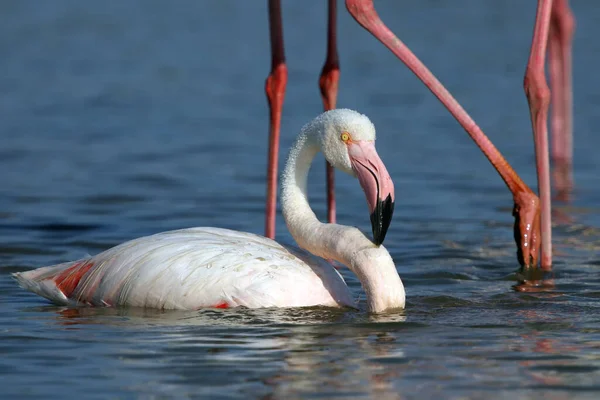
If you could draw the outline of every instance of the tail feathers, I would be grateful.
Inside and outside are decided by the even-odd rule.
[[[65,263],[52,266],[39,268],[34,270],[11,274],[21,287],[39,295],[51,301],[60,305],[71,305],[77,302],[69,299],[57,284],[56,279],[67,270],[87,260],[77,260],[79,261]]]

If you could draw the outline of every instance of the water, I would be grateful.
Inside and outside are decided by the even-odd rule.
[[[270,64],[265,2],[207,1],[38,2],[19,0],[0,3],[0,300],[0,396],[8,398],[96,397],[101,398],[205,397],[274,398],[327,397],[356,398],[595,398],[600,387],[599,248],[600,216],[596,150],[600,144],[599,50],[600,11],[593,0],[572,2],[579,22],[575,42],[575,191],[570,203],[555,203],[555,290],[539,293],[513,292],[517,267],[512,234],[511,197],[494,170],[436,99],[384,48],[353,22],[342,7],[338,21],[342,70],[339,105],[367,112],[378,128],[378,149],[397,185],[396,215],[385,242],[407,287],[408,303],[405,312],[372,317],[363,310],[212,310],[189,313],[57,307],[17,287],[8,274],[94,254],[126,240],[164,230],[195,226],[217,226],[262,233],[267,117],[263,83]],[[376,3],[381,15],[447,85],[531,186],[535,187],[534,160],[528,110],[521,86],[535,12],[535,1],[482,2],[477,0]],[[284,12],[289,78],[283,123],[282,149],[287,149],[300,127],[322,109],[316,84],[325,53],[325,8],[322,2],[285,2]],[[364,196],[353,179],[338,174],[339,221],[370,231]],[[310,197],[318,216],[324,218],[324,170],[320,159],[311,176]],[[344,275],[357,296],[362,292],[355,278],[345,270]],[[290,242],[281,217],[277,226],[280,240]]]

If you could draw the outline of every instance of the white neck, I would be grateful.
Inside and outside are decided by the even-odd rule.
[[[319,221],[309,205],[306,192],[308,173],[313,159],[319,151],[319,145],[309,130],[316,129],[309,124],[301,133],[290,152],[282,178],[281,200],[283,215],[289,230],[299,246],[312,253],[323,258],[335,260],[345,265],[356,274],[366,292],[368,309],[372,312],[380,312],[390,309],[405,308],[405,291],[393,261],[387,250],[382,246],[376,246],[357,228],[334,224],[324,224]]]

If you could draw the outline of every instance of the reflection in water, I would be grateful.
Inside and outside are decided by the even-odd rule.
[[[126,336],[133,335],[136,339],[124,339],[122,347],[107,357],[115,357],[127,368],[159,370],[185,385],[205,377],[208,368],[217,374],[234,366],[245,379],[258,372],[257,378],[275,398],[286,398],[295,394],[320,392],[324,394],[362,394],[370,397],[403,398],[395,394],[394,383],[409,367],[402,343],[395,334],[403,329],[406,319],[405,313],[391,313],[374,316],[354,311],[322,308],[253,310],[241,309],[191,311],[164,311],[133,308],[69,308],[48,306],[22,310],[31,313],[42,313],[53,315],[56,324],[72,329],[87,330],[89,326],[115,327],[124,332]],[[238,382],[235,377],[225,376],[216,380],[229,384]],[[168,393],[169,387],[153,387],[160,393]]]
[[[88,327],[96,326],[102,330],[117,328],[126,334],[120,345],[105,355],[125,368],[162,374],[165,381],[176,382],[179,388],[199,387],[200,394],[231,387],[242,393],[248,390],[281,398],[312,393],[391,398],[401,398],[405,386],[399,383],[434,377],[451,381],[469,379],[460,372],[464,367],[478,365],[489,341],[498,333],[484,332],[480,338],[472,332],[467,336],[456,317],[468,309],[461,305],[448,315],[448,300],[440,299],[423,309],[373,316],[356,311],[319,308],[300,310],[252,310],[242,309],[189,312],[136,309],[40,307],[23,311],[53,314],[58,325],[81,330],[81,335],[88,337]],[[499,367],[517,360],[522,375],[527,377],[524,387],[570,387],[576,382],[582,385],[590,384],[592,378],[583,376],[581,372],[588,371],[595,376],[600,368],[582,358],[582,346],[562,341],[555,334],[575,329],[577,324],[561,320],[561,311],[512,310],[504,324],[523,333],[506,332],[507,347],[487,352]],[[442,387],[428,385],[420,389],[428,396],[443,395]],[[157,393],[168,393],[173,387],[156,382],[147,389]],[[553,301],[558,294],[545,293],[544,302]],[[489,384],[489,380],[481,375],[481,385]],[[478,322],[493,321],[498,317],[491,316]],[[414,317],[428,324],[409,322]],[[500,387],[508,389],[510,380]],[[235,375],[227,374],[233,369],[237,371]],[[449,353],[442,349],[454,349]]]
[[[569,381],[574,378],[555,374],[557,370],[566,370],[580,362],[577,355],[581,351],[580,347],[562,343],[557,339],[546,337],[545,331],[551,332],[557,328],[571,328],[572,324],[566,323],[551,311],[543,312],[533,310],[517,311],[517,316],[521,318],[524,323],[530,323],[534,326],[542,326],[543,330],[532,330],[526,334],[521,334],[521,339],[514,350],[524,352],[541,353],[548,356],[538,357],[518,363],[525,368],[525,373],[536,383],[545,385],[556,386],[573,384]],[[554,398],[570,398],[563,395]]]
[[[139,325],[166,326],[200,326],[223,327],[267,326],[291,324],[316,324],[341,322],[346,316],[347,311],[322,307],[313,307],[294,309],[247,309],[242,307],[230,309],[210,309],[195,311],[169,310],[161,310],[131,307],[108,307],[104,308],[94,307],[80,307],[76,308],[58,307],[46,307],[38,310],[50,312],[56,312],[56,323],[64,325],[96,324],[96,323],[120,325],[134,327]]]
[[[195,374],[209,367],[221,369],[235,365],[238,370],[250,372],[265,362],[278,368],[268,368],[259,380],[278,398],[298,393],[309,393],[317,391],[335,393],[363,393],[373,395],[390,392],[393,378],[400,376],[394,365],[386,371],[372,362],[379,359],[388,360],[403,358],[403,352],[389,332],[377,332],[377,327],[401,323],[407,318],[403,315],[391,314],[376,316],[354,313],[349,316],[349,311],[324,309],[286,310],[277,309],[269,310],[207,310],[196,312],[167,312],[139,309],[49,308],[45,311],[56,313],[56,323],[70,327],[90,324],[115,325],[127,331],[141,328],[158,328],[146,345],[141,341],[134,352],[128,351],[118,357],[127,365],[145,369],[160,359],[169,360],[182,382],[198,379]],[[139,357],[147,345],[153,345],[155,357]],[[199,331],[195,328],[210,328],[211,336],[204,329]],[[178,368],[181,364],[189,365],[184,369]],[[161,349],[156,353],[157,343]]]

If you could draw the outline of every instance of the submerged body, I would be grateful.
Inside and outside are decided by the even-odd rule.
[[[90,258],[15,274],[20,285],[56,303],[65,305],[134,306],[164,309],[185,309],[247,307],[356,306],[351,294],[340,274],[325,259],[338,261],[356,274],[366,292],[368,311],[378,312],[405,307],[405,291],[391,256],[382,245],[394,210],[394,188],[390,177],[374,146],[375,128],[367,117],[351,110],[336,109],[320,115],[303,128],[290,152],[282,179],[281,201],[283,214],[290,232],[303,251],[283,246],[270,239],[249,233],[216,228],[194,228],[162,233],[130,241]],[[307,178],[312,159],[322,150],[326,159],[335,167],[357,177],[365,193],[371,214],[373,242],[355,227],[320,223],[309,206],[306,193]]]

